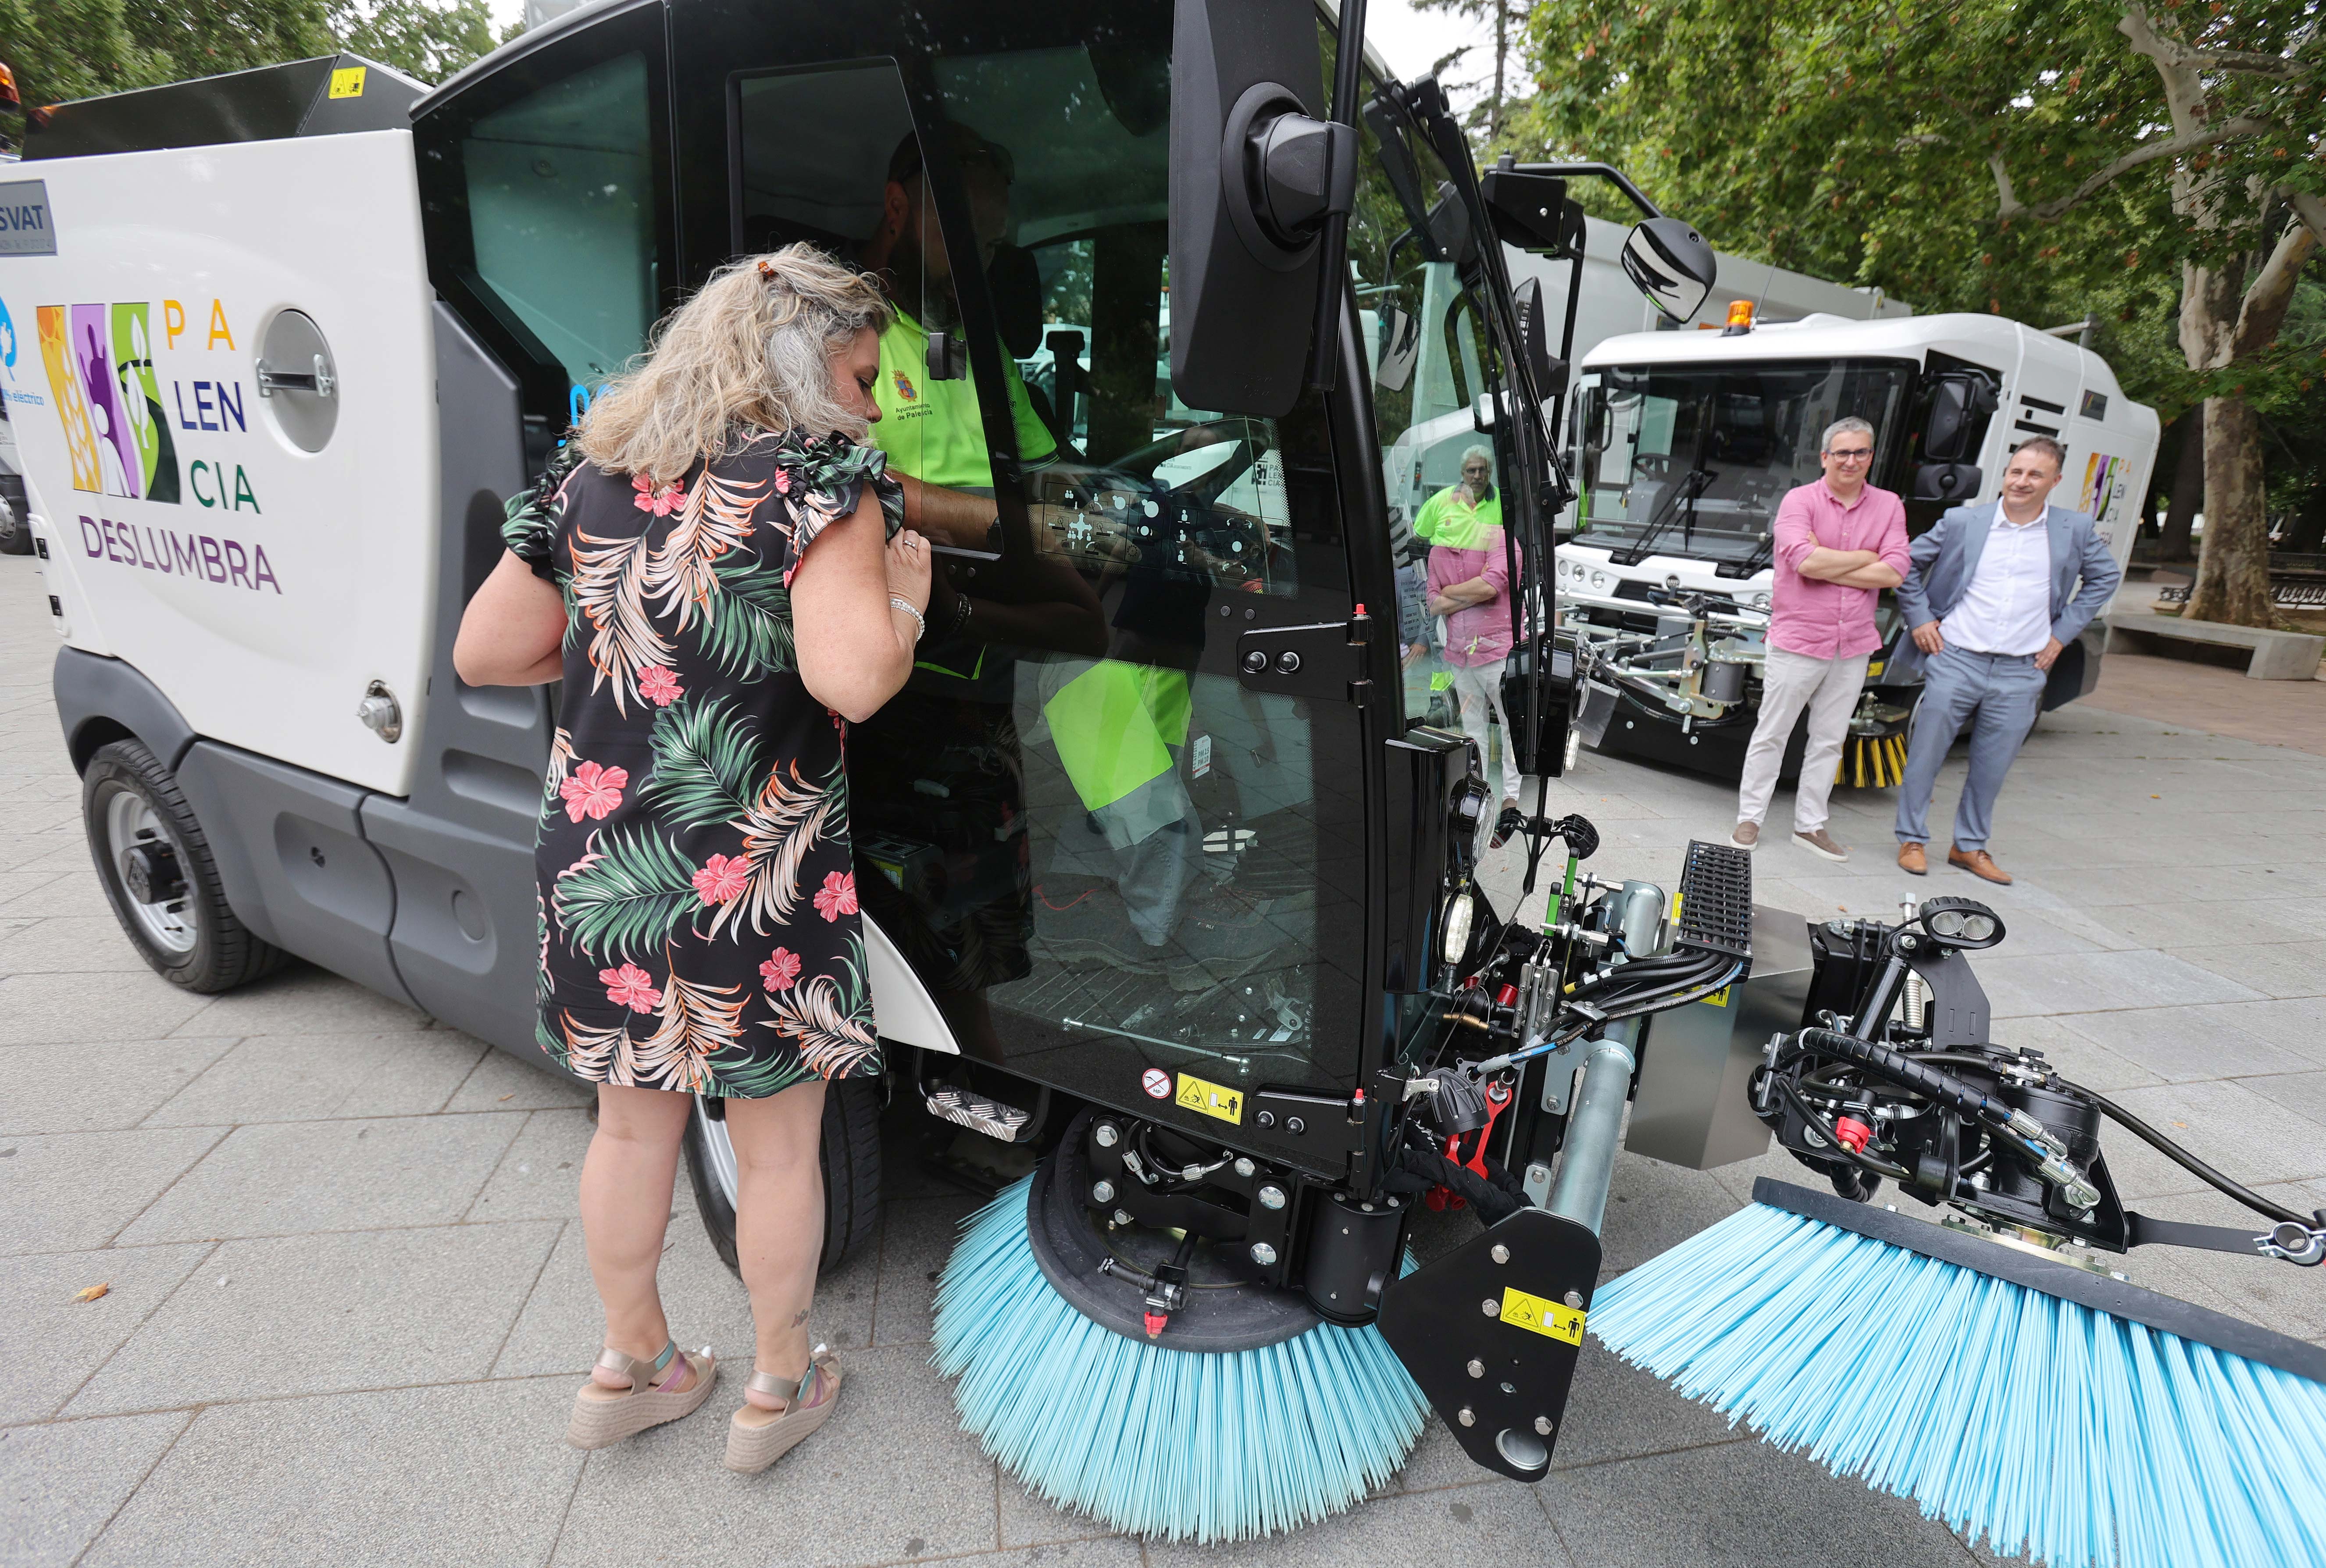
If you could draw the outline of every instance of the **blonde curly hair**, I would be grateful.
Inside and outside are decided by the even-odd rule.
[[[814,437],[837,432],[861,441],[868,422],[833,396],[830,360],[862,330],[884,331],[895,314],[872,278],[842,264],[810,245],[802,243],[724,265],[692,297],[658,324],[648,348],[590,404],[573,437],[582,457],[609,473],[675,482],[702,458],[724,456],[758,430],[801,429]]]

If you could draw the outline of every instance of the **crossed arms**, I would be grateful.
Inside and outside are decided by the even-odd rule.
[[[1881,589],[1898,586],[1904,580],[1902,572],[1884,561],[1879,552],[1860,550],[1835,550],[1819,545],[1813,548],[1796,568],[1799,576],[1865,589]]]

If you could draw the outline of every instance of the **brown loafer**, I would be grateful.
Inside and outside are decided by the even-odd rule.
[[[1948,864],[1966,870],[1989,883],[2007,886],[2013,883],[2013,877],[1999,868],[1989,854],[1982,849],[1968,851],[1951,846],[1948,857]]]
[[[1896,861],[1902,870],[1919,877],[1928,874],[1925,847],[1920,842],[1903,841],[1899,846]]]

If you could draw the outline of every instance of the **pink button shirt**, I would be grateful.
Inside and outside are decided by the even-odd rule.
[[[1491,527],[1483,533],[1476,549],[1456,549],[1437,544],[1429,551],[1427,577],[1428,590],[1433,598],[1447,588],[1482,578],[1495,592],[1495,598],[1455,612],[1447,618],[1447,645],[1442,652],[1447,663],[1466,668],[1491,663],[1506,656],[1512,645],[1512,613],[1508,597],[1508,562],[1503,529]]]
[[[1871,551],[1903,576],[1910,567],[1903,507],[1897,494],[1867,485],[1855,502],[1845,506],[1821,478],[1788,492],[1774,518],[1773,588],[1768,645],[1803,655],[1829,660],[1870,653],[1882,646],[1874,618],[1878,591],[1801,577],[1799,567],[1817,546],[1840,551]]]

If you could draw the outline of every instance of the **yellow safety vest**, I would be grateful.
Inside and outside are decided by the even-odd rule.
[[[973,378],[932,381],[926,375],[927,329],[900,308],[880,339],[880,368],[874,396],[882,416],[868,433],[867,443],[884,450],[893,469],[926,484],[990,493],[995,486]],[[1031,404],[1016,362],[1004,354],[1004,374],[1021,460],[1030,465],[1056,457],[1056,442]]]

